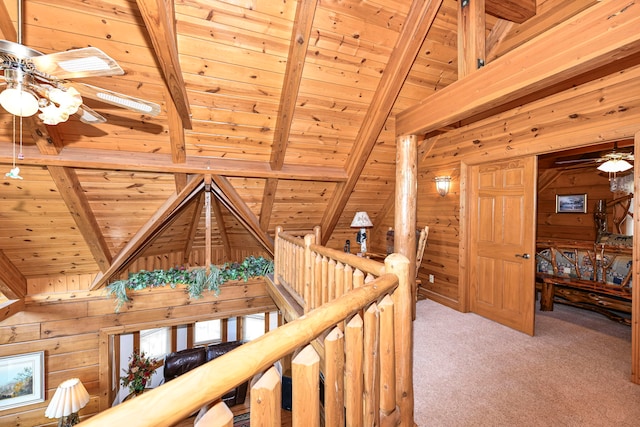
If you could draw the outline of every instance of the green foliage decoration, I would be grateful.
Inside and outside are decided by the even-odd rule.
[[[115,296],[117,303],[115,312],[118,312],[123,305],[130,300],[127,294],[127,290],[140,290],[148,288],[169,286],[174,289],[177,285],[184,285],[190,297],[196,299],[201,297],[204,291],[211,291],[218,295],[220,291],[220,285],[231,280],[242,280],[246,282],[249,278],[263,276],[273,273],[273,261],[260,257],[249,256],[241,262],[226,263],[222,266],[210,265],[208,275],[205,267],[189,269],[185,267],[174,267],[167,270],[159,270],[150,271],[142,270],[136,273],[130,273],[128,279],[115,281],[106,286],[107,294]]]

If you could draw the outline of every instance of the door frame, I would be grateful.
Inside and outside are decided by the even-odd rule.
[[[470,220],[468,216],[468,207],[471,202],[468,189],[469,181],[468,176],[470,166],[477,164],[460,161],[460,208],[459,212],[460,218],[460,245],[458,253],[459,263],[458,275],[459,279],[459,310],[463,312],[469,312],[470,282],[469,274]],[[633,210],[635,214],[633,218],[634,224],[632,276],[634,285],[632,289],[632,324],[631,381],[636,384],[640,384],[640,249],[640,237],[636,231],[640,230],[640,197],[634,197]],[[640,131],[634,134],[634,153],[640,153]],[[634,193],[638,193],[640,189],[639,178],[634,178]],[[530,273],[535,275],[535,266]]]

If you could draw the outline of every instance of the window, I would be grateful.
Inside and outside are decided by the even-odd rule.
[[[201,344],[219,341],[222,339],[221,330],[221,322],[220,318],[215,320],[203,321],[195,323],[194,332],[194,344]]]
[[[261,336],[265,334],[265,316],[263,312],[255,314],[244,316],[243,327],[243,340],[248,341],[252,340]]]
[[[170,353],[170,328],[156,328],[154,329],[140,330],[140,351],[145,353],[149,357],[158,358],[163,358],[165,354]]]

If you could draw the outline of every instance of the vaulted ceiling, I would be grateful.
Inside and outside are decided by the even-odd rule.
[[[485,0],[486,13],[472,13],[463,35],[459,30],[459,1],[253,0],[91,0],[23,1],[22,28],[18,31],[18,5],[10,1],[0,6],[0,38],[15,41],[20,33],[23,44],[45,54],[90,46],[100,48],[126,71],[123,76],[81,78],[86,83],[160,104],[160,115],[150,116],[86,98],[84,103],[107,119],[105,124],[89,125],[75,117],[55,126],[44,125],[36,116],[18,120],[0,108],[0,168],[3,172],[0,193],[0,278],[4,292],[15,293],[28,278],[63,273],[98,274],[97,284],[102,284],[136,257],[177,252],[186,261],[193,250],[209,244],[230,252],[233,247],[259,246],[269,251],[276,225],[292,230],[307,230],[321,224],[327,240],[347,230],[356,210],[365,210],[374,218],[387,214],[394,191],[396,116],[424,101],[477,67],[458,46],[483,40],[487,64],[598,2],[551,0]],[[4,177],[15,161],[20,170],[21,181]],[[464,122],[460,120],[428,131],[439,134]]]

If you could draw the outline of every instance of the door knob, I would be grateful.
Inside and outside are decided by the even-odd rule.
[[[527,253],[523,253],[525,254],[515,254],[516,257],[520,257],[524,259],[529,259],[530,257],[531,256]]]

